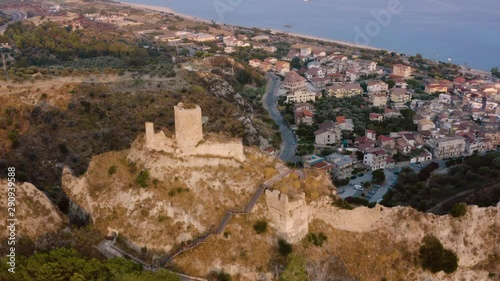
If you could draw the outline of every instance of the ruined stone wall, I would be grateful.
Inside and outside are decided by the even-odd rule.
[[[208,141],[198,145],[195,149],[192,154],[199,155],[207,155],[219,157],[229,158],[233,158],[240,161],[244,161],[245,157],[243,151],[243,146],[241,141],[230,141],[222,143],[212,142],[213,141]]]
[[[275,228],[279,236],[291,243],[297,243],[301,240],[308,234],[309,208],[306,204],[305,198],[305,194],[303,193],[296,198],[291,199],[286,195],[277,190],[266,190],[266,201],[269,212],[269,218],[271,222],[271,226]]]
[[[197,105],[188,105],[180,103],[176,106],[174,106],[175,128],[175,139],[178,147],[184,152],[195,148],[197,144],[203,140],[202,121],[202,113],[201,108]]]
[[[173,140],[169,138],[161,131],[158,133],[154,133],[154,124],[151,122],[146,122],[145,127],[146,131],[144,141],[145,148],[158,151],[163,151],[169,153],[175,153],[175,145]]]

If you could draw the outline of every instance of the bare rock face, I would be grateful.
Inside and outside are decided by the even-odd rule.
[[[310,205],[312,217],[323,221],[335,229],[358,233],[369,233],[380,232],[386,234],[395,243],[402,243],[408,246],[410,251],[417,252],[424,236],[429,235],[435,236],[442,242],[443,246],[455,252],[459,259],[459,269],[453,274],[449,275],[442,273],[434,275],[427,272],[419,271],[415,274],[423,279],[429,278],[433,280],[483,280],[487,279],[488,272],[476,269],[479,265],[492,263],[492,257],[500,257],[500,204],[495,207],[481,208],[474,206],[468,206],[466,215],[457,219],[449,215],[441,216],[419,212],[411,208],[403,207],[386,208],[379,205],[372,209],[361,207],[350,210],[342,210],[331,205],[331,201],[327,198],[323,198],[314,202]]]
[[[66,218],[52,203],[43,192],[39,190],[33,185],[29,183],[16,183],[15,200],[15,210],[8,210],[15,213],[17,237],[25,237],[35,241],[41,236],[50,232],[55,232],[65,225]],[[1,228],[5,230],[9,223],[7,220],[13,217],[8,217],[7,203],[8,199],[7,184],[7,180],[0,180],[0,186],[5,187],[0,194],[0,200],[4,209],[0,213]],[[0,239],[4,239],[8,237],[9,233],[3,230],[0,234]]]

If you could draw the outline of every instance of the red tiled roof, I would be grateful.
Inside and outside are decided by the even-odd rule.
[[[384,135],[380,135],[379,137],[378,135],[378,139],[380,142],[384,142],[393,141],[394,139],[390,137]]]
[[[345,123],[346,121],[346,120],[345,116],[337,116],[336,119],[337,123],[342,124],[340,123]]]

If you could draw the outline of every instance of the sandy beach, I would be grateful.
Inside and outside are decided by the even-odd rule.
[[[124,6],[128,6],[134,8],[144,10],[149,10],[171,14],[184,18],[184,19],[194,21],[206,23],[212,23],[211,21],[204,19],[202,19],[188,15],[178,13],[169,7],[163,6],[148,5],[123,2],[120,1],[119,3]]]
[[[175,11],[171,8],[162,6],[148,5],[139,4],[124,2],[118,2],[125,6],[129,6],[138,9],[149,10],[171,14],[184,18],[184,19],[194,21],[206,23],[212,23],[212,21],[195,17],[188,15],[182,14]],[[361,48],[373,50],[382,50],[384,49],[369,46],[356,44],[351,42],[329,39],[307,35],[303,34],[288,32],[282,30],[268,29],[272,32],[285,34],[291,36],[298,37],[306,39],[322,41],[330,43],[338,44],[343,45],[350,47]],[[217,22],[217,24],[221,24],[230,26],[232,25],[228,24]]]

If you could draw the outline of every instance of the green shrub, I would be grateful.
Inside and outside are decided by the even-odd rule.
[[[292,246],[292,245],[287,242],[283,239],[279,239],[278,242],[278,250],[280,254],[281,255],[285,257],[289,255],[293,251]]]
[[[115,174],[117,171],[117,167],[114,165],[112,165],[108,170],[108,174],[111,175]]]
[[[440,271],[444,271],[446,273],[451,273],[457,270],[458,264],[458,258],[455,253],[450,250],[444,248],[438,238],[431,236],[425,236],[422,241],[423,245],[420,247],[419,252],[420,259],[422,263],[423,268],[429,270],[434,273],[436,273]]]
[[[307,239],[308,241],[316,246],[321,247],[323,244],[327,239],[326,235],[324,233],[320,232],[319,234],[314,233],[310,233],[307,235]]]
[[[268,222],[260,220],[262,221],[257,221],[253,226],[253,228],[256,232],[258,234],[265,233],[267,230],[267,223]]]
[[[219,271],[213,271],[209,274],[207,279],[210,281],[229,281],[231,280],[231,276],[223,270]]]
[[[451,215],[456,218],[461,217],[465,215],[467,210],[467,204],[462,202],[455,204],[452,208],[450,212]]]
[[[144,170],[140,172],[136,179],[136,184],[137,184],[142,187],[145,188],[148,186],[150,178],[149,172],[148,170]]]
[[[334,198],[332,204],[332,205],[337,207],[341,209],[351,210],[355,208],[346,201],[340,198]]]

